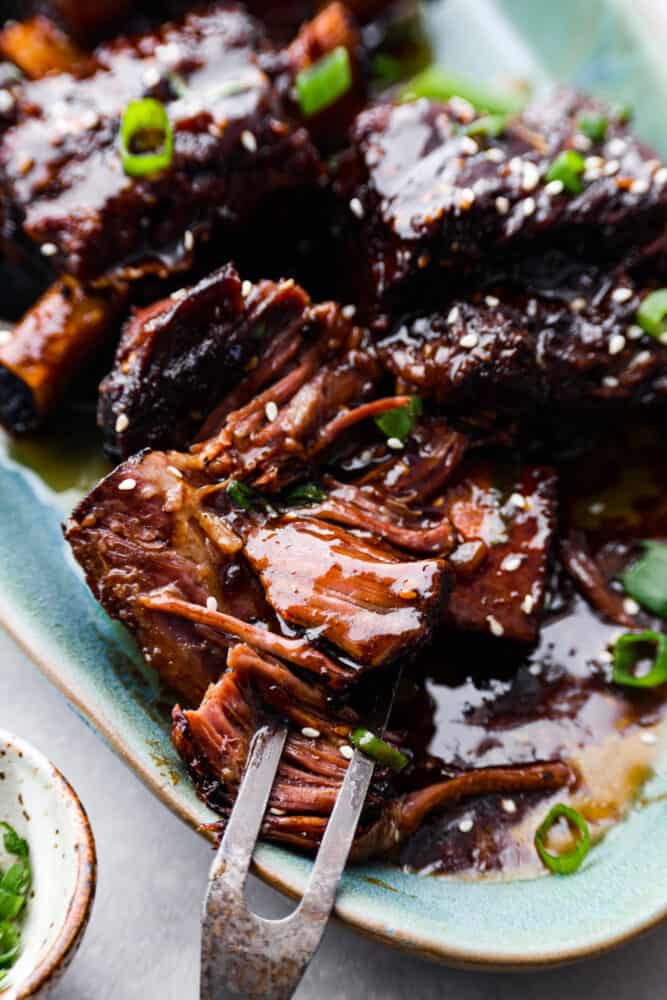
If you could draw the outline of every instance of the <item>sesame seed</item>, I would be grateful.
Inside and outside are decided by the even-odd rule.
[[[521,185],[522,189],[527,192],[533,191],[539,183],[540,179],[540,172],[537,166],[533,163],[527,160],[523,165],[523,173]]]
[[[194,236],[191,230],[187,229],[184,234],[184,238],[183,242],[185,250],[189,252],[193,249],[194,245]]]
[[[351,760],[354,754],[353,748],[350,745],[344,744],[339,747],[339,751],[342,756],[347,760]]]
[[[470,102],[463,98],[454,95],[449,101],[449,105],[456,115],[466,123],[472,121],[476,114],[474,106]]]
[[[248,130],[243,130],[241,134],[241,143],[248,152],[255,153],[258,147],[257,140],[254,134]]]
[[[473,204],[475,200],[475,192],[470,188],[464,188],[460,190],[459,199],[459,207],[464,210],[469,209]]]
[[[600,168],[596,167],[590,167],[585,169],[584,175],[584,179],[591,181],[600,179],[602,176],[602,172]]]
[[[637,340],[642,338],[644,334],[644,331],[639,325],[633,324],[626,329],[626,337],[631,340]]]
[[[608,349],[610,355],[615,355],[623,351],[626,344],[625,338],[622,334],[616,333],[609,338]]]
[[[282,816],[286,815],[285,810],[280,809],[275,807],[271,807],[269,811],[272,814],[276,816]]]
[[[504,628],[502,624],[492,615],[488,615],[486,618],[489,628],[491,632],[494,636],[499,637],[503,636],[504,632]]]
[[[595,155],[594,156],[590,156],[585,159],[585,167],[588,169],[595,169],[602,168],[605,162],[603,158],[599,156]]]
[[[536,203],[534,198],[528,196],[522,203],[522,211],[524,216],[527,217],[535,213],[536,207]]]
[[[639,738],[642,743],[648,745],[653,745],[657,742],[657,738],[655,733],[649,732],[642,732]]]
[[[127,478],[120,482],[118,489],[121,491],[130,491],[136,488],[136,480],[132,478]]]
[[[458,321],[459,317],[459,310],[458,306],[453,306],[450,310],[447,317],[447,324],[452,325]]]
[[[517,809],[516,803],[513,799],[503,798],[501,801],[501,806],[504,812],[511,814],[516,813]]]
[[[479,339],[477,333],[471,332],[466,334],[461,338],[459,342],[461,347],[467,349],[471,349],[477,346]]]
[[[145,70],[142,76],[142,81],[145,86],[150,88],[155,86],[160,82],[161,76],[160,72],[157,67],[151,66]]]
[[[212,596],[209,596],[206,601],[206,607],[208,611],[215,612],[218,610],[218,603],[216,598]]]
[[[492,162],[497,163],[503,162],[505,159],[505,154],[503,150],[497,147],[491,147],[485,151],[485,158]]]
[[[667,333],[662,333],[658,338],[659,342],[664,345],[667,345]]]
[[[630,192],[634,194],[645,194],[649,189],[649,182],[642,178],[634,180],[630,186]]]
[[[464,136],[460,142],[460,150],[465,155],[474,155],[480,150],[477,142],[469,136]]]
[[[625,140],[615,137],[608,142],[606,150],[610,157],[620,157],[626,152],[627,146]]]
[[[496,296],[488,295],[485,298],[485,302],[488,307],[494,308],[499,305],[499,300]]]
[[[241,290],[243,298],[247,298],[250,293],[252,289],[252,282],[246,279],[242,282],[242,286]]]
[[[528,667],[528,671],[531,676],[540,676],[542,672],[542,668],[541,663],[537,662],[532,664]]]
[[[58,248],[55,243],[50,242],[46,242],[40,246],[40,250],[41,254],[47,257],[53,256],[58,253]]]
[[[176,467],[172,465],[168,465],[167,468],[169,472],[177,478],[182,479],[183,475],[181,471]]]
[[[277,404],[273,401],[268,401],[265,406],[265,414],[266,418],[269,422],[273,422],[277,418],[278,414],[278,408]]]
[[[646,364],[650,362],[652,358],[651,351],[645,350],[640,352],[630,361],[630,365],[635,366],[640,366]]]
[[[14,99],[12,95],[6,90],[2,90],[0,93],[0,113],[7,112],[13,107],[14,103]]]
[[[524,558],[521,554],[510,554],[504,558],[500,567],[502,571],[513,572],[519,569]]]
[[[581,133],[576,133],[573,137],[573,145],[579,152],[586,152],[592,148],[592,142],[587,136]]]
[[[616,158],[611,160],[607,161],[603,169],[603,174],[606,176],[612,176],[619,172],[620,167],[620,163]]]
[[[654,176],[654,183],[658,186],[663,187],[667,181],[667,167],[662,167],[658,169]]]
[[[564,189],[563,181],[557,179],[551,181],[546,184],[544,190],[547,195],[551,197],[556,196],[562,193]]]
[[[0,346],[7,344],[10,340],[12,336],[12,330],[4,328],[6,329],[0,329]]]
[[[630,597],[626,597],[623,602],[623,608],[626,614],[633,616],[640,612],[640,607],[636,600]]]
[[[349,207],[352,213],[359,219],[363,219],[365,214],[363,206],[359,198],[354,198],[350,199]]]
[[[600,663],[610,664],[613,659],[612,653],[608,650],[604,650],[599,653],[597,658]]]
[[[632,289],[625,287],[617,287],[612,293],[612,300],[617,303],[623,303],[632,298],[633,293]]]
[[[301,732],[304,737],[311,739],[317,739],[321,735],[320,731],[312,727],[305,726],[301,730]]]
[[[569,305],[570,310],[575,313],[581,312],[582,310],[586,308],[587,303],[585,299],[581,297],[577,297],[572,299]]]
[[[531,594],[527,594],[524,598],[521,605],[521,610],[527,615],[531,614],[534,609],[535,603],[535,599]]]
[[[509,499],[509,503],[516,507],[521,509],[525,509],[527,505],[525,496],[524,496],[518,492],[513,492]]]
[[[389,437],[386,442],[388,447],[395,450],[403,450],[404,444],[399,438],[393,437]]]
[[[595,501],[590,504],[588,509],[590,513],[596,516],[602,513],[605,508],[605,504],[599,501]]]
[[[115,424],[115,429],[116,433],[121,433],[127,429],[129,425],[129,419],[125,413],[121,413],[117,418]]]
[[[176,290],[170,294],[170,299],[175,301],[179,301],[187,296],[187,288],[181,288]]]
[[[356,306],[352,304],[348,304],[342,308],[342,315],[347,319],[352,319],[356,314]]]
[[[613,376],[605,376],[602,380],[603,386],[607,388],[614,388],[618,387],[619,383],[618,379]]]
[[[506,215],[509,211],[510,207],[509,199],[503,196],[500,196],[495,199],[495,206],[498,214],[502,215]]]
[[[473,821],[469,818],[465,818],[458,823],[458,829],[463,833],[469,833],[473,828]]]

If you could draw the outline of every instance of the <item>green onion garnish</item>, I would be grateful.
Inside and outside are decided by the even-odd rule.
[[[565,150],[557,156],[547,171],[546,178],[548,182],[559,180],[563,183],[564,188],[572,193],[580,193],[584,187],[581,175],[585,172],[585,160],[576,150]]]
[[[427,98],[444,101],[457,97],[467,100],[476,109],[493,115],[514,114],[521,110],[525,102],[515,96],[508,94],[498,94],[466,79],[456,76],[437,66],[430,66],[416,75],[405,85],[400,94],[401,101],[408,102],[423,98]]]
[[[619,123],[624,124],[628,123],[634,117],[634,107],[629,103],[624,103],[616,106],[613,110],[615,116]]]
[[[365,728],[357,728],[350,734],[350,742],[366,755],[397,772],[403,770],[408,763],[408,759],[406,755],[380,738],[376,736],[369,730]]]
[[[247,510],[251,510],[262,506],[262,498],[258,492],[246,484],[236,480],[230,480],[226,488],[227,493],[235,505]]]
[[[620,578],[626,593],[633,598],[641,605],[659,617],[667,618],[667,545],[655,541],[647,540],[642,542],[643,554],[626,569]]]
[[[625,633],[616,640],[613,650],[613,659],[612,678],[615,683],[626,686],[645,688],[657,687],[667,682],[667,636],[651,630],[646,630],[638,633]],[[637,674],[637,666],[649,662],[649,669],[642,673]]]
[[[592,142],[602,142],[606,135],[608,127],[608,118],[604,115],[600,115],[582,114],[577,121],[577,126],[578,130],[589,138]]]
[[[339,46],[316,63],[300,72],[296,78],[296,90],[299,104],[304,117],[310,117],[330,106],[349,90],[352,84],[352,73],[348,51],[344,46]]]
[[[642,300],[637,313],[637,322],[646,333],[659,340],[667,333],[667,288],[661,288],[651,293]]]
[[[590,849],[590,834],[588,825],[583,817],[577,810],[562,803],[558,803],[552,807],[545,819],[536,831],[535,838],[535,845],[542,861],[551,871],[557,874],[572,874],[578,870]],[[577,831],[579,835],[575,847],[570,851],[558,854],[553,854],[546,849],[545,842],[546,838],[553,824],[560,818],[564,818],[568,822],[569,826]]]
[[[128,103],[123,115],[120,128],[120,146],[123,170],[128,176],[137,177],[156,173],[169,167],[173,156],[173,130],[165,106],[159,101],[149,97]]]
[[[29,850],[27,842],[5,821],[0,824],[5,830],[3,841],[6,851],[16,856],[18,860],[4,873],[0,872],[0,984],[5,977],[9,968],[15,963],[20,951],[20,932],[14,922],[24,908],[32,880],[32,873],[29,858]]]
[[[421,413],[423,408],[421,398],[414,396],[406,406],[387,411],[375,418],[375,423],[388,439],[396,439],[402,442],[407,438],[414,426],[416,419]]]
[[[492,115],[485,115],[476,119],[466,126],[463,131],[470,136],[483,135],[494,138],[500,136],[506,129],[511,116],[507,114],[496,114]]]
[[[314,483],[304,483],[296,486],[289,490],[285,495],[285,502],[291,505],[313,504],[323,502],[326,498],[326,493]]]

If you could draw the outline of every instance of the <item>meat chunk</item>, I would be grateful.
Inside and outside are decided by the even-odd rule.
[[[310,300],[294,282],[243,284],[232,265],[226,265],[196,284],[135,312],[123,330],[113,369],[100,386],[99,423],[104,428],[107,453],[124,457],[144,447],[183,447],[189,445],[206,417],[234,385],[241,380],[251,362],[256,364],[265,343],[297,336]]]
[[[454,278],[494,256],[536,252],[535,240],[554,245],[560,242],[579,253],[621,255],[626,248],[643,245],[658,236],[665,226],[667,203],[667,175],[653,155],[633,137],[623,122],[605,110],[610,122],[604,138],[594,145],[576,131],[581,114],[602,114],[601,106],[568,91],[532,105],[507,125],[502,135],[489,141],[464,134],[471,116],[465,106],[423,100],[401,105],[384,104],[365,111],[357,118],[352,131],[353,152],[342,164],[338,177],[338,192],[351,208],[347,218],[350,251],[355,257],[350,269],[360,298],[371,308],[402,305],[406,296],[451,287]],[[547,183],[547,172],[559,154],[580,144],[582,139],[590,146],[580,194]]]

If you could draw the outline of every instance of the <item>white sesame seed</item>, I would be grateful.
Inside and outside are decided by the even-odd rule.
[[[535,213],[536,207],[536,203],[534,198],[529,197],[524,199],[522,203],[522,211],[524,216],[527,217]]]
[[[456,115],[466,123],[471,121],[475,116],[475,108],[470,102],[465,99],[458,96],[454,96],[449,100],[449,105]]]
[[[633,616],[638,614],[640,611],[640,606],[637,601],[630,597],[626,597],[623,602],[623,608],[626,614]]]
[[[360,199],[355,197],[351,199],[349,203],[349,207],[352,213],[359,219],[364,219],[364,209]]]
[[[557,179],[551,181],[546,184],[544,190],[547,195],[551,197],[556,196],[562,193],[564,189],[564,185],[562,181]]]
[[[531,614],[534,609],[535,604],[535,600],[532,594],[526,594],[522,602],[521,606],[521,610],[527,615]]]
[[[12,336],[12,330],[4,328],[6,329],[0,329],[0,346],[7,344],[10,340]]]
[[[182,479],[183,475],[181,471],[176,467],[172,465],[168,465],[167,468],[169,472],[177,478]]]
[[[348,304],[343,307],[342,311],[342,315],[347,319],[352,319],[356,314],[356,306],[352,304]]]
[[[7,112],[13,107],[14,103],[14,99],[12,95],[6,90],[2,90],[0,93],[0,113]]]
[[[614,333],[609,339],[608,345],[609,355],[615,355],[623,351],[626,344],[625,337],[619,333]]]
[[[654,184],[660,187],[664,186],[667,181],[667,167],[662,167],[658,169],[654,176]]]
[[[458,306],[453,306],[450,310],[447,317],[447,321],[448,325],[453,325],[458,321],[459,317],[459,310]]]
[[[58,253],[58,248],[55,243],[50,242],[46,242],[41,245],[40,250],[41,254],[47,257],[53,256]]]
[[[125,478],[118,486],[119,491],[130,491],[136,488],[136,480],[132,478]]]
[[[170,299],[174,301],[179,301],[187,296],[187,288],[180,288],[170,293]]]
[[[501,215],[505,215],[509,212],[510,206],[509,199],[503,196],[500,196],[495,199],[495,205],[497,213]]]
[[[633,181],[630,187],[630,192],[634,194],[645,194],[649,189],[649,183],[646,179],[640,178]]]
[[[115,429],[116,433],[121,433],[127,429],[129,425],[129,419],[125,413],[118,414],[115,424]]]
[[[278,414],[278,408],[277,404],[273,401],[268,401],[265,406],[265,414],[266,418],[269,422],[273,422],[277,418]]]
[[[595,169],[602,168],[605,162],[603,158],[596,155],[586,157],[585,161],[585,167],[588,169],[592,168]]]
[[[269,812],[273,815],[278,816],[282,816],[286,815],[286,811],[276,807],[270,807]]]
[[[248,152],[255,153],[258,147],[257,140],[254,134],[248,130],[243,130],[241,134],[241,143]]]
[[[459,146],[461,152],[465,155],[474,155],[480,150],[477,142],[469,136],[464,136],[461,140]]]
[[[509,498],[509,503],[516,507],[520,509],[525,509],[527,505],[525,496],[517,492],[513,492]]]
[[[208,611],[215,612],[218,610],[218,604],[217,599],[213,596],[209,596],[206,601],[206,607]]]
[[[486,618],[487,623],[491,632],[494,636],[499,637],[503,636],[504,632],[504,628],[502,624],[492,615],[488,615]]]
[[[519,569],[523,561],[524,557],[519,554],[510,554],[503,559],[500,566],[501,571],[513,572]]]
[[[517,810],[516,802],[512,799],[503,798],[501,801],[501,806],[504,812],[510,814],[514,814]]]
[[[530,161],[526,161],[523,165],[523,173],[521,185],[523,191],[529,192],[535,190],[539,183],[540,179],[540,172],[537,166]]]
[[[479,339],[477,333],[471,332],[466,334],[461,338],[459,342],[460,346],[466,349],[471,349],[477,346]]]
[[[587,302],[583,297],[577,297],[572,299],[569,305],[570,310],[575,313],[581,312],[582,310],[586,308]]]
[[[241,289],[243,298],[247,298],[250,293],[252,289],[252,282],[247,279],[242,282],[242,287]]]
[[[597,658],[600,663],[610,664],[613,660],[613,654],[608,650],[603,650],[598,654]]]
[[[472,831],[473,827],[473,821],[469,818],[465,818],[458,823],[458,829],[463,833],[468,833]]]
[[[354,754],[353,748],[350,745],[344,744],[339,747],[339,751],[342,756],[347,760],[351,760]]]
[[[636,340],[641,339],[644,335],[644,331],[639,325],[631,324],[626,330],[626,337],[631,340]]]
[[[498,147],[491,147],[485,151],[485,157],[490,161],[495,163],[499,163],[504,161],[506,157],[504,151]]]
[[[464,210],[469,209],[473,204],[475,200],[475,193],[470,187],[461,189],[459,196],[459,207]]]
[[[620,167],[620,163],[617,159],[613,159],[608,161],[603,168],[603,174],[606,176],[612,176],[619,172]]]
[[[607,388],[614,388],[618,387],[619,383],[618,379],[613,376],[605,376],[602,380],[603,386]]]
[[[301,734],[305,737],[311,739],[317,739],[321,734],[319,730],[315,728],[307,726],[301,729]]]
[[[531,676],[540,676],[542,672],[542,666],[539,662],[535,662],[528,667],[528,671]]]
[[[647,350],[643,350],[636,354],[634,358],[630,362],[630,366],[641,366],[650,362],[652,358],[651,352]]]
[[[591,181],[600,179],[602,176],[602,172],[600,168],[596,167],[590,167],[585,169],[584,175],[584,179]]]
[[[593,501],[589,506],[589,512],[595,516],[599,515],[603,512],[605,508],[605,504],[600,501]]]
[[[386,442],[388,447],[395,450],[404,450],[404,444],[399,438],[393,437],[389,437]]]
[[[183,242],[185,250],[189,252],[193,249],[194,245],[194,236],[191,230],[185,230]]]
[[[658,338],[659,342],[664,345],[667,345],[667,332],[660,334]]]
[[[499,305],[499,300],[496,296],[488,295],[485,298],[485,302],[488,307],[494,308]]]
[[[574,148],[581,152],[586,152],[592,148],[592,141],[585,135],[581,133],[576,133],[573,137],[572,141]]]
[[[161,74],[158,68],[154,66],[149,66],[144,72],[142,76],[142,81],[145,87],[149,87],[150,88],[155,86],[160,82]]]
[[[655,733],[649,732],[642,732],[639,738],[642,743],[648,745],[653,745],[657,742],[657,738]]]
[[[623,303],[632,298],[633,292],[630,288],[622,286],[614,289],[611,296],[613,301],[617,303]]]
[[[606,149],[607,154],[611,157],[620,157],[626,152],[627,146],[626,141],[618,137],[614,137],[608,143]]]

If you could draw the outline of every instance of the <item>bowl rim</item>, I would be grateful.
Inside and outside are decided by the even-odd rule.
[[[75,883],[68,903],[66,917],[54,941],[23,980],[0,988],[0,1000],[5,996],[17,1000],[24,1000],[35,995],[48,983],[64,973],[73,957],[90,918],[97,885],[97,854],[93,830],[84,807],[72,786],[59,769],[39,750],[23,738],[16,736],[8,730],[0,729],[0,745],[13,748],[49,777],[55,794],[66,802],[75,837],[78,844]]]

